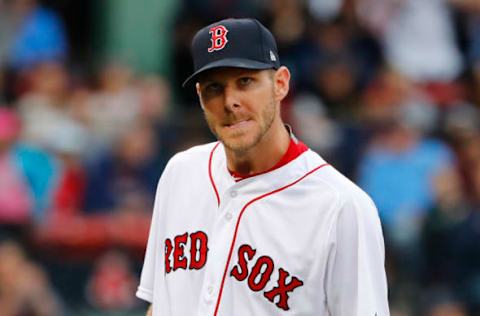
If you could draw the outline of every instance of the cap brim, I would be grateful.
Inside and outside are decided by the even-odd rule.
[[[190,76],[183,82],[182,87],[185,87],[190,84],[202,73],[208,70],[224,67],[229,67],[249,69],[257,69],[259,70],[276,68],[275,65],[270,64],[251,60],[247,59],[235,58],[224,59],[220,60],[210,63],[199,69]]]

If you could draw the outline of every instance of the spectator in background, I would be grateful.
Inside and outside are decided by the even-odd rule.
[[[0,49],[0,66],[3,58],[5,64],[14,69],[25,69],[39,62],[48,61],[55,61],[65,60],[67,56],[67,43],[64,26],[57,14],[50,10],[39,6],[36,0],[11,0],[4,3],[0,15]]]
[[[138,283],[138,279],[132,270],[131,263],[128,257],[119,251],[111,250],[106,253],[96,261],[95,266],[87,285],[87,296],[90,304],[99,310],[106,311],[124,311],[136,306],[138,302],[135,297],[136,286]]]
[[[459,150],[461,161],[468,173],[468,182],[462,182],[461,176],[454,170],[441,174],[435,181],[436,205],[425,222],[423,244],[423,251],[426,256],[424,274],[427,288],[445,287],[457,294],[458,298],[467,305],[470,315],[478,315],[480,311],[480,290],[478,286],[480,278],[480,256],[478,252],[478,248],[480,217],[480,138],[471,131],[466,131],[464,125],[462,130],[450,130],[450,134],[455,132],[455,139]],[[462,183],[466,186],[471,190],[462,191]],[[470,119],[474,117],[475,112],[469,111]]]
[[[464,303],[457,298],[452,292],[451,290],[443,288],[438,288],[426,291],[422,296],[423,302],[421,309],[421,315],[430,316],[465,316],[472,315],[467,313],[467,309]]]
[[[46,274],[39,265],[29,260],[19,245],[11,241],[2,241],[0,245],[0,314],[3,316],[17,316],[21,315],[38,316],[57,316],[62,315],[61,305],[57,296],[52,289],[47,278]]]
[[[452,0],[357,0],[356,4],[357,14],[362,24],[378,37],[383,46],[387,62],[399,72],[416,82],[450,82],[458,77],[463,67],[462,57],[459,48],[457,47],[451,9]]]
[[[162,172],[165,161],[160,143],[151,124],[141,122],[127,128],[112,152],[95,161],[88,169],[88,179],[86,197],[86,211],[92,213],[111,213],[123,211],[144,212],[150,209],[154,196],[158,177]]]
[[[464,103],[451,108],[445,112],[445,116],[443,130],[448,141],[452,144],[456,151],[463,185],[465,192],[468,198],[473,195],[473,189],[472,169],[476,167],[476,162],[480,160],[480,109],[469,103]]]
[[[0,201],[0,222],[3,224],[24,224],[30,220],[33,203],[30,196],[30,189],[21,171],[14,162],[11,156],[11,149],[13,146],[17,135],[20,129],[20,121],[13,113],[3,108],[0,108]]]
[[[468,316],[466,309],[462,303],[458,301],[448,301],[444,302],[437,302],[430,304],[430,305],[427,311],[426,316]]]
[[[455,254],[454,263],[456,268],[455,283],[457,292],[468,305],[472,315],[478,315],[480,312],[480,253],[478,250],[478,240],[480,240],[480,160],[478,160],[471,165],[470,171],[472,176],[472,194],[471,198],[472,206],[469,212],[463,221],[459,225],[454,244]]]
[[[94,92],[91,96],[84,110],[83,114],[86,121],[92,134],[94,145],[90,149],[97,153],[105,149],[110,150],[122,135],[123,131],[132,127],[136,122],[139,116],[140,110],[138,99],[138,92],[134,84],[133,75],[131,70],[128,66],[117,63],[110,63],[103,68],[100,74],[99,90]]]
[[[360,186],[368,192],[378,207],[385,231],[387,247],[392,251],[400,273],[399,280],[406,281],[415,281],[418,276],[418,244],[423,221],[428,211],[432,208],[434,201],[432,181],[444,170],[452,168],[454,161],[452,150],[444,143],[438,139],[426,138],[425,134],[429,131],[435,121],[436,109],[423,94],[416,89],[409,81],[401,76],[387,72],[367,91],[364,111],[367,120],[364,125],[374,129],[372,139],[358,165],[358,179]]]
[[[83,128],[82,124],[73,117],[72,111],[68,103],[68,90],[69,76],[66,69],[62,64],[55,62],[44,62],[35,65],[28,73],[29,80],[28,81],[30,87],[21,97],[18,102],[18,106],[23,122],[23,140],[29,143],[40,147],[49,150],[53,147],[59,134],[61,134],[65,126],[72,126],[72,128],[81,129]]]
[[[70,217],[78,214],[83,211],[86,186],[86,172],[83,160],[85,150],[87,149],[88,139],[84,129],[80,128],[76,125],[64,124],[63,127],[60,121],[59,128],[60,132],[51,144],[51,149],[57,158],[58,162],[58,175],[56,183],[51,199],[52,199],[50,213],[46,216],[53,217]]]
[[[139,79],[136,84],[138,90],[139,100],[139,116],[138,121],[142,121],[152,125],[158,138],[158,140],[161,144],[161,156],[165,159],[177,151],[177,146],[181,145],[179,141],[177,119],[175,118],[184,115],[178,112],[178,108],[173,106],[172,101],[172,91],[169,82],[164,78],[159,76],[149,75]]]
[[[55,156],[55,183],[49,195],[49,206],[42,215],[41,221],[36,222],[31,232],[37,250],[41,252],[53,245],[61,245],[61,250],[65,250],[67,245],[74,244],[77,250],[82,249],[81,243],[89,237],[94,240],[97,235],[105,236],[106,225],[97,225],[93,222],[82,222],[87,219],[82,216],[84,211],[86,184],[86,172],[82,158],[82,154],[87,148],[87,140],[82,130],[70,125],[60,126],[61,130],[50,149]],[[71,255],[80,253],[71,250]],[[66,249],[65,253],[70,252]]]
[[[115,150],[116,145],[124,135],[126,129],[131,128],[140,122],[145,122],[154,126],[164,146],[161,150],[165,150],[175,142],[175,132],[172,126],[172,120],[175,113],[171,103],[171,88],[167,81],[162,77],[154,75],[146,75],[135,78],[128,66],[117,64],[111,64],[106,66],[101,75],[99,90],[91,92],[85,89],[76,89],[71,99],[71,108],[73,112],[73,116],[87,126],[88,130],[89,146],[88,160],[95,160],[101,156],[107,155],[109,151]]]
[[[344,0],[307,0],[307,6],[311,15],[315,17],[318,21],[329,22],[333,20],[340,15],[342,7],[344,3]]]
[[[20,121],[16,114],[11,110],[0,107],[0,175],[0,219],[1,223],[27,224],[32,220],[41,218],[46,210],[50,205],[50,195],[55,184],[56,170],[54,159],[48,154],[42,151],[18,142],[18,137],[21,127]]]
[[[267,17],[265,20],[268,27],[272,32],[277,40],[278,50],[282,52],[282,63],[288,66],[292,74],[293,85],[293,89],[303,83],[302,80],[305,76],[304,73],[306,70],[302,63],[304,57],[309,53],[310,46],[306,38],[308,22],[307,10],[303,1],[289,0],[276,0],[269,3],[265,8]]]
[[[334,159],[334,155],[342,137],[340,127],[327,114],[326,108],[319,98],[311,94],[298,94],[293,101],[291,120],[294,129],[299,138],[303,140],[311,149],[322,154],[327,160]]]
[[[375,73],[380,63],[380,52],[375,42],[363,34],[357,29],[352,28],[351,22],[344,15],[340,15],[333,20],[328,22],[314,19],[307,24],[306,33],[287,53],[293,59],[289,62],[294,64],[296,72],[295,80],[297,92],[307,90],[319,96],[327,107],[329,114],[341,121],[351,123],[355,118],[358,110],[357,103],[359,89],[364,87]]]
[[[68,87],[69,77],[67,70],[62,64],[55,62],[42,62],[34,66],[28,73],[28,88],[17,103],[23,121],[22,140],[30,146],[35,146],[49,152],[52,157],[54,179],[48,194],[44,198],[48,200],[48,207],[42,216],[43,219],[58,215],[71,215],[76,213],[84,206],[85,176],[81,161],[86,155],[85,151],[88,143],[89,135],[84,123],[79,121],[72,109]]]
[[[324,56],[320,62],[313,68],[315,72],[312,76],[315,92],[319,95],[329,108],[329,113],[343,121],[351,121],[353,117],[357,114],[358,109],[357,102],[357,83],[356,66],[354,58],[345,51],[346,54],[335,54],[328,56]]]
[[[463,2],[465,6],[470,3],[471,7],[466,7],[467,10],[463,10],[466,17],[467,28],[467,37],[469,41],[468,50],[468,60],[471,70],[473,76],[473,80],[472,99],[478,104],[480,104],[480,34],[480,5],[478,1],[456,0],[461,3]]]
[[[433,184],[435,199],[434,207],[429,212],[426,218],[422,231],[422,253],[425,258],[422,276],[427,288],[447,288],[453,291],[456,287],[456,277],[459,273],[455,256],[457,251],[456,246],[456,236],[458,233],[460,224],[464,221],[473,208],[467,197],[463,189],[463,183],[460,175],[457,169],[446,169],[434,177]]]
[[[142,120],[146,120],[156,124],[167,124],[168,119],[171,118],[172,113],[171,102],[171,88],[166,79],[161,77],[151,75],[149,76],[145,76],[138,80],[137,85],[139,100],[139,115]]]
[[[277,39],[279,49],[283,49],[286,53],[286,50],[298,44],[303,40],[306,32],[307,24],[305,17],[306,10],[304,2],[293,0],[275,0],[277,1],[272,1],[268,7],[271,19],[270,28]]]

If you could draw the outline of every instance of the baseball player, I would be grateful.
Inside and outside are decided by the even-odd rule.
[[[281,66],[274,37],[262,24],[252,19],[226,19],[201,29],[193,38],[192,49],[195,71],[183,85],[194,83],[207,123],[219,142],[197,146],[175,155],[168,163],[159,182],[146,254],[137,296],[151,303],[148,315],[161,316],[250,316],[285,315],[382,316],[389,315],[386,278],[384,266],[384,245],[379,218],[372,200],[361,190],[295,137],[289,127],[283,124],[280,113],[281,102],[288,95],[290,75],[288,68]]]

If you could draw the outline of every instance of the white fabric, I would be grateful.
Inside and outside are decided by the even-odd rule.
[[[234,316],[256,315],[349,316],[388,316],[387,287],[384,265],[384,244],[378,214],[370,198],[354,184],[330,166],[317,154],[309,150],[279,169],[237,182],[233,180],[227,169],[224,150],[221,143],[212,154],[211,173],[220,201],[220,205],[209,177],[209,157],[215,144],[207,144],[178,154],[170,160],[159,182],[145,260],[137,296],[153,304],[153,316],[209,315]],[[166,272],[167,239],[173,241],[175,236],[204,232],[208,237],[207,261],[200,270],[179,269]],[[288,311],[279,307],[281,295],[273,296],[273,303],[265,295],[276,288],[285,271],[290,275],[283,280],[288,285],[295,278],[303,283],[287,293]],[[169,257],[170,263],[176,259],[192,261],[190,253],[191,245],[189,241],[180,245],[184,252],[181,256],[173,250]],[[241,281],[233,276],[235,268],[239,273],[248,272],[248,277]],[[239,257],[239,250],[248,248],[256,253],[250,257],[245,251]],[[218,299],[223,277],[226,270],[222,296]],[[234,236],[231,258],[225,270]],[[249,282],[261,288],[250,289]],[[266,282],[264,286],[259,285],[263,277]],[[254,273],[256,263],[261,269]],[[269,275],[268,267],[274,267]]]
[[[322,21],[330,21],[338,16],[344,3],[343,0],[308,0],[307,3],[309,9],[312,15],[316,18]]]
[[[74,154],[78,154],[82,152],[86,146],[87,130],[82,124],[74,119],[69,112],[66,106],[55,106],[45,97],[38,95],[31,94],[22,98],[19,103],[19,107],[23,123],[22,138],[26,141],[44,148],[60,152],[65,152]]]
[[[462,68],[462,63],[460,51],[456,45],[452,17],[446,0],[403,0],[399,11],[390,20],[384,38],[385,47],[387,60],[401,72],[414,80],[421,81],[446,81],[454,79],[460,72]]]

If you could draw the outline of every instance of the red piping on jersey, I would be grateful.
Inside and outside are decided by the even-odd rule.
[[[296,184],[308,176],[320,169],[330,164],[326,163],[313,169],[298,179],[291,183],[278,189],[272,191],[259,196],[249,201],[242,209],[237,220],[237,221],[232,241],[229,252],[228,257],[223,276],[218,296],[215,311],[213,316],[217,316],[218,311],[221,299],[224,285],[227,274],[228,268],[232,255],[235,243],[240,222],[243,215],[246,209],[252,204],[257,201],[266,197],[282,191]]]
[[[209,161],[208,171],[209,173],[209,177],[215,193],[217,199],[218,205],[219,207],[220,205],[220,198],[215,183],[213,179],[212,172],[212,167],[211,169],[213,154],[218,146],[219,146],[220,142],[217,142],[217,143],[212,150],[210,154]]]

